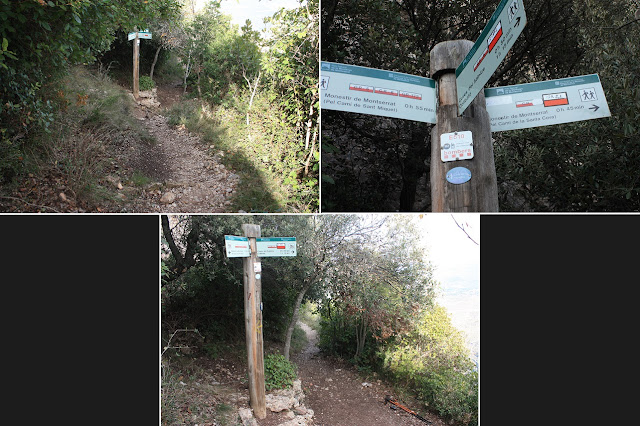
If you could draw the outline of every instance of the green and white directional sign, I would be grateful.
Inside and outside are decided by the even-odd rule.
[[[491,132],[528,128],[607,117],[611,115],[600,80],[597,74],[588,75],[526,84],[484,89],[487,111],[490,118]]]
[[[151,34],[148,30],[144,30],[146,31],[137,32],[139,40],[140,39],[152,39],[152,32]],[[136,32],[130,32],[132,33],[128,33],[128,41],[130,41],[136,38]]]
[[[428,78],[401,73],[370,68],[322,61],[320,73],[320,88],[321,108],[412,120],[436,124],[436,109],[435,80]]]
[[[247,257],[251,256],[248,238],[246,237],[233,236],[225,235],[225,246],[228,257]]]
[[[456,81],[458,101],[458,110],[460,115],[468,107],[490,78],[513,45],[526,24],[526,17],[524,9],[523,0],[502,0],[472,48],[456,70]]]
[[[257,255],[260,257],[272,257],[295,256],[297,255],[296,246],[296,237],[272,237],[270,238],[256,238]]]

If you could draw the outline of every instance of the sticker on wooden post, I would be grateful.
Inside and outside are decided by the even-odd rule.
[[[470,131],[459,131],[461,132],[445,133],[441,135],[441,161],[446,162],[460,160],[466,160],[474,158],[472,132]]]
[[[468,182],[471,178],[471,173],[469,169],[462,167],[455,167],[447,172],[446,179],[449,183],[454,184],[462,184]]]

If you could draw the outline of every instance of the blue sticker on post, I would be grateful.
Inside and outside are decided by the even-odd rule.
[[[471,171],[464,167],[456,167],[449,170],[446,174],[446,179],[449,183],[456,184],[462,184],[468,182],[471,178]]]

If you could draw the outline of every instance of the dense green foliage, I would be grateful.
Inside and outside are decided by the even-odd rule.
[[[324,350],[350,360],[364,371],[376,371],[406,389],[412,389],[427,406],[459,424],[470,425],[477,424],[478,404],[477,374],[461,335],[452,325],[444,309],[432,303],[436,284],[433,279],[431,265],[424,260],[423,253],[411,238],[415,231],[410,221],[397,221],[390,225],[389,233],[373,251],[348,244],[340,254],[345,265],[328,277],[325,289],[327,295],[320,302],[321,323],[320,344]]]
[[[437,305],[432,308],[424,311],[417,319],[411,331],[380,349],[378,353],[383,363],[384,371],[401,384],[416,391],[419,397],[440,413],[463,424],[477,425],[478,403],[478,375],[461,335],[451,324],[445,309]]]
[[[92,62],[98,53],[108,50],[118,28],[129,31],[155,16],[173,16],[179,8],[179,1],[150,2],[141,0],[127,0],[115,2],[104,0],[45,1],[41,0],[0,0],[0,39],[2,46],[0,57],[0,98],[1,109],[0,120],[0,182],[11,178],[21,169],[24,150],[35,134],[42,132],[49,133],[57,110],[60,106],[57,96],[59,79],[66,74],[69,65]]]
[[[127,32],[148,27],[154,38],[140,43],[140,73],[149,74],[172,61],[169,80],[160,79],[159,83],[176,83],[177,77],[198,101],[173,113],[172,122],[186,124],[193,131],[202,131],[208,147],[231,154],[224,158],[240,177],[243,190],[233,202],[235,211],[312,212],[319,210],[319,136],[317,87],[318,29],[318,1],[301,2],[300,7],[293,10],[281,10],[269,19],[270,32],[261,36],[248,20],[239,30],[220,9],[220,1],[212,1],[201,11],[196,13],[179,0],[158,1],[132,0],[117,2],[102,0],[49,1],[31,0],[16,1],[2,0],[0,4],[0,105],[0,184],[26,174],[25,158],[35,150],[46,151],[52,138],[52,126],[68,103],[67,88],[60,83],[73,64],[95,64],[97,74],[114,77],[123,84],[131,83],[131,42],[127,40]],[[152,88],[152,76],[140,78],[141,90]]]
[[[219,2],[211,1],[205,10],[185,21],[180,47],[176,49],[187,68],[187,81],[202,102],[197,110],[184,114],[183,122],[193,129],[213,127],[213,135],[208,142],[234,152],[233,168],[240,171],[244,187],[248,188],[241,200],[237,200],[237,207],[246,211],[284,211],[307,212],[317,211],[319,194],[318,179],[319,174],[317,69],[318,47],[318,1],[310,1],[308,5],[291,10],[282,10],[267,20],[271,24],[270,32],[261,38],[249,20],[240,30],[230,23],[230,18],[220,12]]]
[[[264,364],[265,384],[266,390],[268,390],[291,387],[296,377],[295,365],[289,361],[285,359],[283,355],[277,354],[269,354],[264,357]]]
[[[498,70],[493,75],[487,86],[500,86],[596,73],[600,75],[612,114],[610,118],[524,130],[494,133],[496,166],[501,210],[572,211],[631,211],[640,209],[638,179],[638,123],[640,104],[638,90],[640,61],[630,53],[640,37],[640,23],[635,14],[640,5],[634,0],[617,0],[612,2],[524,0],[528,23]],[[429,165],[431,145],[429,124],[335,111],[323,111],[323,209],[327,211],[430,211]],[[432,2],[423,0],[383,1],[327,0],[322,3],[322,59],[330,61],[429,76],[429,52],[439,42],[457,39],[475,40],[499,1]]]

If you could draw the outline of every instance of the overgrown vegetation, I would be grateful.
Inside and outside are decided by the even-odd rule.
[[[141,25],[152,17],[174,17],[179,8],[179,1],[169,0],[161,2],[143,2],[136,0],[126,0],[115,2],[105,0],[89,1],[0,0],[0,40],[2,47],[0,58],[0,103],[2,107],[0,114],[0,183],[8,182],[25,170],[25,158],[54,136],[56,116],[66,105],[65,87],[61,84],[71,65],[92,62],[102,52],[108,50],[117,29],[121,28],[125,31]]]
[[[283,355],[277,354],[269,354],[264,357],[264,364],[265,384],[266,390],[269,390],[283,388],[290,388],[296,378],[296,372],[295,365],[291,362],[285,359]]]
[[[416,238],[416,218],[401,215],[368,217],[356,215],[234,216],[221,217],[201,216],[163,216],[163,282],[162,287],[163,335],[167,336],[177,328],[198,328],[205,338],[204,351],[212,359],[225,352],[226,342],[244,342],[243,291],[243,271],[241,258],[224,258],[224,235],[240,235],[243,222],[260,224],[262,236],[296,236],[298,252],[296,257],[262,259],[263,334],[265,341],[283,348],[265,357],[265,372],[268,389],[284,386],[295,378],[295,367],[288,362],[290,350],[299,350],[305,347],[304,331],[294,326],[300,317],[319,329],[320,346],[324,351],[350,361],[364,373],[376,373],[398,386],[413,391],[426,408],[437,412],[458,425],[476,425],[478,412],[478,375],[462,336],[452,325],[446,311],[434,303],[437,284],[433,279],[432,268]]]
[[[0,115],[0,184],[16,183],[28,173],[37,171],[42,157],[62,135],[54,131],[68,120],[69,92],[76,88],[64,86],[65,77],[79,64],[95,64],[94,73],[101,78],[110,75],[127,85],[131,83],[129,32],[135,28],[149,28],[155,37],[141,44],[141,72],[140,90],[153,89],[156,80],[174,83],[178,77],[189,95],[198,99],[174,112],[172,122],[181,122],[194,132],[200,132],[213,153],[228,152],[223,161],[237,169],[242,181],[233,206],[234,210],[284,212],[313,212],[319,209],[319,174],[317,64],[319,42],[318,27],[318,0],[301,2],[300,7],[291,11],[282,10],[270,18],[271,33],[262,37],[248,22],[239,30],[220,10],[220,1],[211,1],[202,11],[195,13],[179,1],[145,2],[134,0],[113,3],[103,0],[93,2],[79,1],[72,2],[31,0],[18,2],[0,0],[0,71],[2,111]],[[97,109],[88,122],[105,122],[103,112]],[[126,108],[127,100],[114,98],[108,101]],[[79,97],[83,104],[91,106],[94,98]],[[72,156],[64,160],[72,163],[77,160]],[[85,168],[82,163],[73,168]]]

